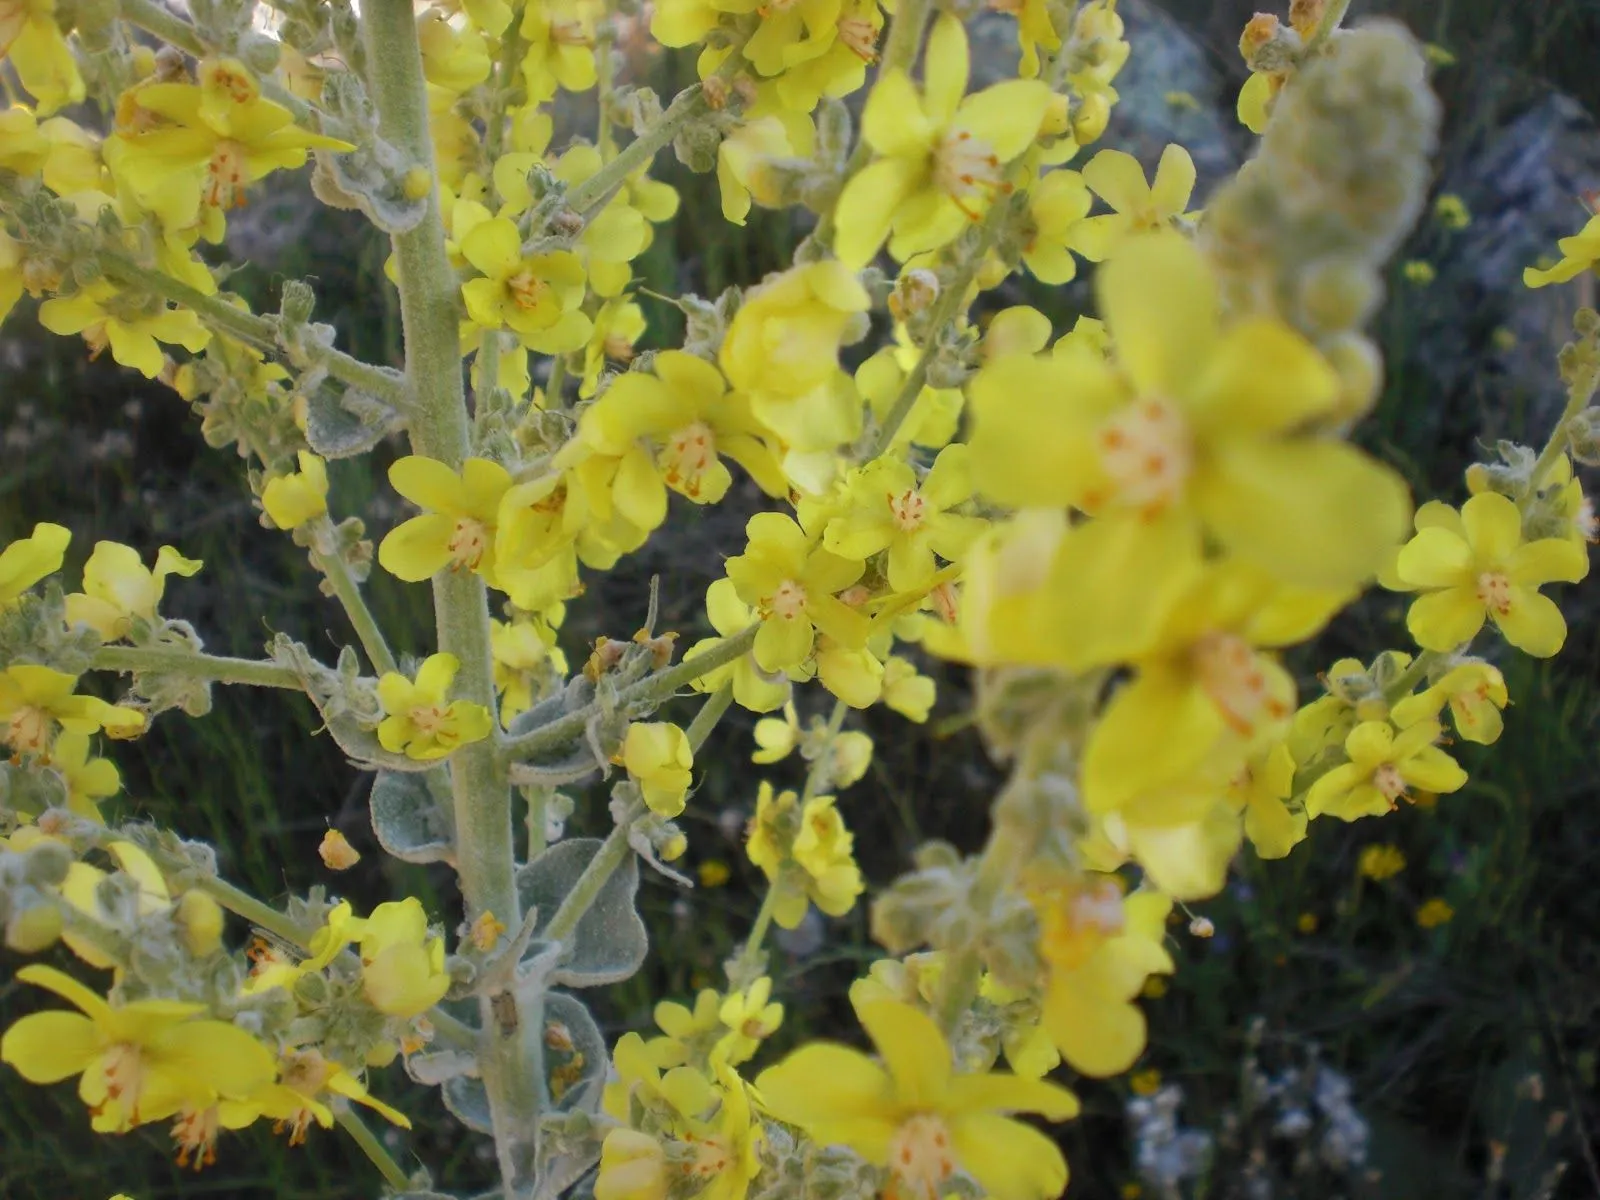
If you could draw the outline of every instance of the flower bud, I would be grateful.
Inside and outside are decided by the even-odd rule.
[[[13,911],[6,923],[5,932],[5,943],[8,948],[21,954],[34,954],[46,950],[59,939],[63,923],[59,908],[48,900],[30,907]]]
[[[185,945],[191,955],[197,958],[208,956],[220,948],[224,917],[221,907],[209,894],[192,888],[183,894],[176,907],[175,917],[182,931]]]
[[[889,310],[896,320],[903,321],[930,308],[938,298],[941,288],[935,272],[922,268],[914,268],[903,272],[896,280],[888,301]]]
[[[1081,145],[1087,145],[1099,139],[1104,133],[1108,125],[1111,113],[1110,102],[1104,94],[1096,92],[1085,96],[1072,118],[1071,125],[1073,137]]]
[[[1600,407],[1590,406],[1577,414],[1568,425],[1571,455],[1581,464],[1588,466],[1600,465]]]
[[[1333,333],[1363,326],[1379,303],[1380,292],[1376,277],[1368,265],[1349,257],[1327,258],[1308,265],[1299,282],[1300,292],[1299,300],[1304,327],[1322,332]]]

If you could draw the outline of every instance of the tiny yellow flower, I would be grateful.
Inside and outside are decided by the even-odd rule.
[[[733,662],[699,677],[692,685],[696,690],[709,693],[716,690],[725,682],[731,682],[735,703],[752,712],[770,712],[785,704],[792,691],[786,675],[766,672],[757,663],[753,654],[747,654]],[[707,589],[706,606],[708,620],[720,636],[697,642],[685,651],[684,661],[719,646],[724,638],[734,636],[754,623],[759,618],[740,597],[732,580],[724,578],[716,581]]]
[[[717,1050],[730,1065],[737,1066],[753,1058],[762,1042],[776,1032],[783,1020],[784,1005],[771,1001],[772,980],[764,975],[755,981],[746,991],[731,994],[723,1001],[719,1013],[721,1023],[728,1031],[717,1044]]]
[[[753,736],[758,748],[751,756],[751,762],[767,765],[780,761],[795,751],[799,744],[802,733],[796,712],[792,702],[785,702],[782,717],[768,717],[758,720],[754,725]]]
[[[97,802],[117,794],[122,787],[118,769],[109,759],[91,756],[88,734],[64,730],[58,734],[50,751],[50,766],[62,777],[67,789],[67,807],[78,815],[103,824]]]
[[[499,464],[483,458],[467,458],[459,473],[434,459],[413,455],[398,459],[389,469],[389,480],[399,493],[427,511],[390,531],[378,546],[379,563],[393,575],[408,582],[423,582],[444,569],[474,571],[495,587],[495,542],[501,500],[512,487],[511,475]]]
[[[885,705],[913,722],[920,724],[926,722],[936,697],[936,684],[932,678],[920,674],[910,659],[892,655],[885,660],[882,681],[882,700]]]
[[[49,523],[37,523],[31,536],[9,543],[0,554],[0,611],[12,605],[35,584],[60,569],[71,534],[65,527]]]
[[[1075,278],[1078,264],[1071,251],[1076,232],[1089,213],[1092,203],[1090,192],[1081,174],[1068,170],[1057,170],[1044,175],[1028,192],[1030,233],[1023,247],[1023,261],[1033,275],[1045,284],[1064,284]]]
[[[573,251],[557,250],[525,255],[517,225],[507,217],[485,217],[462,234],[462,216],[458,210],[455,225],[462,255],[482,276],[463,284],[462,293],[470,319],[484,330],[510,329],[527,349],[546,354],[566,353],[581,348],[592,334],[592,321],[578,308],[584,297],[586,277],[582,262]]]
[[[1094,263],[1105,260],[1130,234],[1160,230],[1185,217],[1196,180],[1195,167],[1186,149],[1173,143],[1163,151],[1153,184],[1146,182],[1144,171],[1132,154],[1115,150],[1102,150],[1082,168],[1082,179],[1089,189],[1114,210],[1111,214],[1089,217],[1075,224],[1069,234],[1067,245]]]
[[[1444,229],[1458,231],[1470,225],[1471,215],[1463,199],[1455,193],[1443,193],[1437,198],[1433,207],[1433,217]]]
[[[1391,844],[1378,844],[1364,847],[1358,858],[1358,874],[1375,881],[1383,881],[1401,873],[1406,868],[1406,858],[1399,848]]]
[[[1502,711],[1509,702],[1509,695],[1502,673],[1491,664],[1480,660],[1468,659],[1455,666],[1432,686],[1395,704],[1391,714],[1396,725],[1402,728],[1420,719],[1436,717],[1448,705],[1456,732],[1465,740],[1480,744],[1491,744],[1498,739],[1503,729]]]
[[[893,68],[880,76],[869,95],[862,119],[862,137],[879,157],[847,182],[837,201],[835,250],[842,262],[856,269],[867,266],[887,239],[897,261],[946,245],[1013,188],[1006,178],[1007,165],[1023,153],[1037,137],[1051,96],[1048,86],[1036,80],[1009,80],[964,98],[969,78],[969,47],[960,19],[944,13],[934,23],[925,54],[923,87],[920,92],[903,69]]]
[[[780,888],[774,919],[782,928],[797,928],[811,903],[830,916],[840,916],[849,911],[865,887],[853,855],[853,835],[847,830],[831,796],[814,797],[801,806],[795,791],[775,793],[769,782],[761,782],[746,849],[750,861],[764,872],[771,887]],[[800,887],[793,886],[796,877],[783,872],[786,861],[800,866]]]
[[[98,541],[83,571],[84,592],[67,595],[65,613],[68,624],[90,626],[107,642],[128,636],[136,619],[153,624],[168,576],[193,577],[202,567],[202,561],[188,559],[171,546],[160,547],[153,569],[144,567],[136,550],[120,543]]]
[[[329,828],[319,843],[318,854],[325,866],[331,871],[344,871],[354,866],[361,860],[361,855],[349,842],[345,836],[337,829]]]
[[[1438,502],[1427,504],[1416,515],[1417,534],[1405,544],[1385,585],[1398,590],[1422,592],[1407,613],[1407,627],[1422,647],[1449,653],[1474,637],[1489,618],[1512,645],[1536,657],[1550,657],[1559,651],[1567,636],[1564,618],[1555,603],[1537,591],[1543,583],[1580,581],[1589,569],[1587,549],[1561,537],[1525,541],[1518,505],[1505,496],[1488,491],[1471,497],[1459,512]]]
[[[454,654],[433,654],[420,665],[414,682],[395,672],[385,673],[378,682],[378,695],[386,715],[376,733],[383,748],[421,761],[445,757],[460,746],[481,740],[490,734],[493,724],[487,708],[476,703],[445,699],[460,665]]]
[[[1152,1068],[1130,1074],[1129,1081],[1130,1090],[1137,1096],[1151,1096],[1161,1088],[1162,1078],[1159,1070]]]
[[[671,819],[684,810],[688,790],[692,781],[693,753],[684,731],[675,724],[660,722],[635,722],[628,727],[622,754],[623,765],[638,784],[646,804],[656,815]]]
[[[1441,898],[1435,897],[1429,899],[1418,908],[1415,917],[1417,924],[1424,929],[1433,929],[1448,923],[1456,913],[1453,907]]]
[[[558,677],[565,677],[567,670],[566,656],[556,645],[558,627],[564,618],[564,606],[558,604],[543,614],[527,616],[513,622],[491,621],[491,651],[494,662],[495,687],[501,696],[500,714],[503,722],[508,722],[531,706],[534,700],[533,685],[539,668],[547,666]]]
[[[328,479],[324,460],[309,451],[299,451],[298,455],[299,471],[274,477],[266,483],[261,496],[262,505],[267,514],[280,529],[288,530],[327,513]]]
[[[699,864],[697,875],[701,886],[710,889],[725,886],[731,878],[732,873],[728,864],[720,860],[712,859]]]
[[[508,927],[495,917],[493,913],[486,910],[472,923],[470,930],[470,939],[475,948],[484,953],[491,951],[506,932]]]
[[[1336,767],[1315,782],[1306,795],[1306,811],[1313,818],[1328,814],[1349,822],[1365,816],[1380,816],[1396,809],[1398,800],[1411,798],[1410,790],[1415,788],[1438,794],[1458,791],[1467,781],[1466,772],[1436,744],[1442,733],[1438,722],[1427,718],[1398,731],[1387,721],[1369,721],[1358,724],[1344,741],[1349,761]]]
[[[1053,1139],[1006,1114],[1035,1112],[1055,1121],[1070,1119],[1080,1110],[1075,1095],[1056,1084],[999,1072],[962,1075],[954,1070],[950,1047],[932,1019],[916,1007],[891,1000],[860,1003],[857,1014],[882,1060],[881,1065],[860,1051],[834,1043],[810,1043],[760,1075],[755,1084],[769,1113],[804,1130],[818,1143],[842,1143],[891,1174],[895,1195],[937,1197],[958,1169],[968,1174],[995,1200],[1048,1200],[1061,1194],[1067,1183],[1067,1165]]]
[[[1408,260],[1402,266],[1402,274],[1406,281],[1415,286],[1424,287],[1430,284],[1435,280],[1437,272],[1431,263],[1424,260]]]

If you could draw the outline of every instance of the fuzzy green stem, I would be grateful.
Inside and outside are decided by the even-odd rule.
[[[709,650],[686,659],[675,666],[655,673],[622,690],[614,702],[619,707],[659,703],[669,698],[679,688],[739,658],[753,646],[760,624],[754,624]],[[596,701],[579,710],[504,742],[501,748],[507,759],[525,759],[556,748],[581,735],[591,719],[601,711]]]
[[[476,1050],[478,1043],[479,1031],[442,1009],[434,1008],[427,1012],[426,1019],[432,1024],[436,1041],[455,1049],[468,1050]]]
[[[561,941],[572,935],[580,921],[592,906],[607,881],[632,851],[628,838],[633,824],[644,811],[642,803],[630,807],[603,842],[553,916],[543,935],[548,940]]]
[[[239,309],[219,296],[205,294],[168,275],[142,266],[117,252],[102,251],[99,261],[109,276],[124,283],[137,286],[161,298],[193,310],[211,329],[265,351],[280,353],[276,320]],[[368,392],[404,412],[410,407],[411,397],[403,382],[390,372],[329,347],[311,351],[313,358],[327,369],[329,375],[349,386]]]
[[[419,224],[392,239],[398,271],[408,384],[415,399],[409,429],[414,452],[458,469],[470,452],[469,427],[458,338],[459,288],[447,254],[436,189]],[[516,888],[511,788],[490,740],[461,747],[450,763],[459,878],[469,922],[487,911],[513,929],[522,917]],[[532,1191],[544,1076],[539,1013],[524,1004],[513,1021],[495,1010],[501,993],[480,996],[483,1045],[480,1062],[490,1108],[503,1186],[510,1200]],[[411,0],[371,0],[362,7],[370,77],[383,137],[436,179],[428,120],[428,99]],[[495,710],[487,594],[482,578],[469,572],[439,572],[433,583],[438,648],[460,662],[454,690],[458,698]]]
[[[287,915],[220,878],[213,876],[200,876],[194,885],[210,895],[225,909],[303,950],[308,950],[313,931],[296,924]]]
[[[705,700],[701,708],[685,731],[686,736],[692,751],[698,753],[709,736],[733,702],[732,682],[725,682]]]
[[[90,668],[124,673],[155,672],[178,675],[219,683],[278,688],[295,691],[301,690],[301,680],[293,670],[273,662],[216,656],[164,647],[103,646],[93,654]]]
[[[311,553],[313,564],[323,573],[334,596],[341,604],[370,662],[378,673],[397,672],[398,665],[346,559],[336,551],[326,553],[314,548]],[[313,531],[315,545],[334,545],[334,532],[328,517],[317,518]]]
[[[1330,0],[1311,36],[1307,41],[1300,61],[1307,61],[1318,52],[1338,28],[1350,7],[1350,0]]]
[[[390,1187],[402,1191],[410,1189],[411,1181],[404,1171],[361,1117],[351,1108],[349,1102],[341,1099],[334,1104],[334,1116],[340,1126],[378,1169]]]
[[[906,377],[876,437],[870,456],[874,459],[886,452],[919,398],[927,379],[928,371],[945,330],[954,320],[966,302],[966,293],[1012,210],[1011,202],[1003,200],[994,204],[986,215],[977,238],[964,260],[945,284],[928,322],[926,342],[913,367]]]
[[[765,938],[773,922],[780,893],[778,882],[774,880],[769,882],[761,907],[758,911],[737,961],[739,970],[729,974],[738,974],[746,976],[754,970],[757,961],[761,954]]]

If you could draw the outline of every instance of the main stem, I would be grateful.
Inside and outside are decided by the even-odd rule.
[[[407,377],[414,404],[409,431],[414,452],[458,469],[469,452],[469,425],[458,340],[459,304],[456,277],[449,263],[436,189],[420,224],[393,239],[399,282]],[[513,929],[522,919],[514,875],[511,787],[489,739],[462,747],[451,758],[450,769],[457,844],[457,867],[469,922],[487,911]],[[480,996],[483,1037],[479,1064],[489,1100],[498,1159],[508,1200],[532,1191],[543,1080],[542,1013],[523,1005],[510,1020],[495,994]],[[412,0],[369,0],[362,15],[381,134],[416,164],[435,174],[424,79]],[[487,595],[482,579],[471,572],[441,572],[433,581],[438,648],[459,660],[454,694],[495,711]]]

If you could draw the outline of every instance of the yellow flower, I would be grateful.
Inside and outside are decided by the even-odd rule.
[[[1292,848],[1305,838],[1308,821],[1303,809],[1291,810],[1287,803],[1292,795],[1295,760],[1287,745],[1279,743],[1253,755],[1230,784],[1227,797],[1243,815],[1243,830],[1262,859],[1285,858]]]
[[[101,730],[135,730],[143,726],[145,717],[134,709],[115,706],[94,697],[73,694],[77,677],[36,664],[15,664],[0,672],[0,721],[6,724],[0,736],[16,753],[40,755],[48,751],[58,725],[64,731],[86,735]]]
[[[615,1127],[608,1131],[602,1144],[598,1175],[592,1188],[596,1200],[666,1200],[668,1189],[666,1151],[656,1138],[625,1127]]]
[[[522,61],[522,71],[531,102],[549,101],[559,88],[575,93],[586,91],[596,86],[594,7],[580,0],[549,0],[526,7],[520,29],[528,45]]]
[[[1153,1068],[1132,1073],[1129,1079],[1130,1090],[1137,1096],[1151,1096],[1160,1089],[1162,1080],[1161,1073],[1157,1070]]]
[[[594,318],[593,328],[584,352],[584,369],[579,391],[580,398],[587,399],[594,395],[608,360],[628,364],[635,356],[635,344],[646,332],[647,326],[642,308],[628,296],[612,296],[604,302]]]
[[[57,18],[55,0],[5,0],[0,5],[0,63],[10,63],[22,85],[35,99],[41,113],[47,114],[85,99],[85,86],[72,51],[61,31]]]
[[[729,1065],[736,1066],[749,1061],[756,1053],[762,1042],[776,1032],[783,1020],[784,1005],[771,1001],[772,980],[763,975],[742,992],[732,993],[722,1003],[719,1012],[720,1023],[729,1031],[718,1041],[716,1050]]]
[[[40,307],[38,320],[46,329],[63,336],[82,334],[94,354],[108,346],[118,364],[138,370],[148,378],[156,378],[167,363],[158,343],[178,344],[195,354],[206,347],[212,337],[192,311],[126,299],[110,281],[99,280],[71,295],[47,299]]]
[[[267,481],[260,497],[264,510],[278,528],[288,530],[327,513],[328,478],[324,461],[310,451],[298,451],[299,471],[277,476]]]
[[[815,1142],[844,1144],[892,1174],[895,1195],[936,1198],[957,1170],[966,1171],[993,1200],[1048,1200],[1061,1194],[1067,1183],[1067,1164],[1053,1140],[1006,1113],[1037,1113],[1057,1122],[1078,1114],[1077,1097],[1057,1084],[1002,1073],[959,1074],[953,1070],[950,1047],[930,1017],[908,1004],[887,1000],[859,1004],[857,1014],[883,1061],[881,1065],[858,1050],[829,1042],[804,1046],[758,1078],[755,1085],[766,1109],[779,1119],[802,1128]]]
[[[535,673],[547,663],[552,672],[562,677],[568,672],[565,655],[556,645],[556,628],[564,617],[564,606],[557,605],[546,614],[526,616],[514,622],[491,621],[491,651],[494,662],[495,686],[501,697],[500,714],[503,722],[508,722],[532,705]]]
[[[1523,539],[1521,514],[1514,501],[1495,492],[1472,496],[1458,512],[1443,504],[1428,504],[1416,514],[1417,533],[1401,550],[1388,586],[1422,593],[1407,612],[1407,627],[1422,647],[1446,653],[1473,639],[1488,617],[1512,645],[1536,657],[1550,657],[1559,651],[1566,637],[1565,621],[1555,603],[1538,592],[1538,586],[1555,581],[1576,582],[1588,574],[1587,550],[1564,538]]]
[[[1406,281],[1416,286],[1422,287],[1432,283],[1438,274],[1432,264],[1424,260],[1408,260],[1402,266],[1402,274]]]
[[[986,213],[991,203],[1013,190],[1006,178],[1006,166],[1025,151],[1038,135],[1050,97],[1049,87],[1036,80],[1006,80],[963,99],[970,75],[967,36],[958,17],[941,13],[927,43],[921,94],[902,69],[887,70],[874,84],[862,116],[862,137],[879,157],[849,180],[837,200],[835,250],[842,262],[857,269],[868,264],[887,238],[891,255],[898,260],[944,246]]]
[[[748,395],[754,416],[798,452],[829,451],[859,435],[862,422],[861,403],[837,362],[840,345],[852,323],[869,308],[870,298],[854,273],[835,260],[826,260],[793,267],[750,290],[730,323],[719,353],[719,362],[733,388]]]
[[[109,759],[91,756],[89,738],[86,733],[63,730],[59,733],[50,749],[50,765],[63,779],[67,792],[67,807],[76,814],[98,823],[103,823],[97,801],[116,795],[121,789],[121,780],[118,770]]]
[[[582,262],[573,251],[557,250],[525,255],[517,225],[507,217],[484,217],[463,233],[463,201],[456,208],[455,227],[462,255],[482,275],[463,284],[462,293],[470,319],[484,330],[510,329],[526,348],[545,354],[565,353],[582,347],[592,332],[591,320],[579,308],[586,292],[586,277]]]
[[[1564,283],[1593,268],[1600,259],[1600,214],[1590,219],[1578,234],[1557,241],[1563,257],[1547,270],[1533,267],[1524,268],[1523,281],[1528,288],[1538,288],[1557,283]]]
[[[1441,898],[1435,897],[1428,900],[1417,909],[1416,916],[1417,925],[1425,929],[1432,929],[1448,923],[1456,913],[1453,907]]]
[[[829,521],[824,531],[823,548],[846,560],[861,561],[886,550],[887,579],[894,591],[914,591],[930,585],[938,568],[934,555],[958,562],[973,539],[985,529],[985,521],[949,511],[969,500],[972,490],[966,445],[957,443],[942,449],[929,472],[920,480],[907,462],[888,456],[867,463],[848,484],[849,508]]]
[[[916,666],[907,658],[891,655],[885,660],[882,681],[882,699],[886,706],[915,723],[925,723],[936,697],[936,686],[934,680],[918,673]]]
[[[812,652],[815,633],[820,630],[850,649],[864,646],[868,630],[867,619],[838,599],[837,594],[860,579],[863,565],[813,546],[803,530],[792,518],[780,513],[759,513],[746,526],[748,545],[744,554],[728,559],[724,567],[741,600],[754,606],[761,623],[753,648],[755,660],[762,670],[772,672],[798,667]]]
[[[1328,814],[1349,822],[1365,816],[1381,816],[1395,809],[1399,799],[1410,799],[1409,788],[1435,793],[1455,792],[1467,782],[1466,772],[1436,744],[1443,732],[1437,722],[1431,719],[1418,721],[1397,732],[1388,722],[1370,721],[1357,725],[1344,742],[1349,761],[1334,768],[1311,785],[1305,801],[1308,814],[1314,818]]]
[[[1358,858],[1358,874],[1376,881],[1384,881],[1402,872],[1406,866],[1406,859],[1398,847],[1388,844],[1378,844],[1364,847]]]
[[[658,1002],[653,1011],[653,1019],[664,1034],[642,1044],[644,1055],[655,1068],[666,1069],[704,1060],[724,1031],[720,1016],[722,997],[713,989],[703,989],[697,994],[693,1010],[673,1001]]]
[[[160,547],[153,570],[144,567],[135,549],[118,543],[102,541],[97,543],[84,569],[83,584],[85,591],[67,595],[65,613],[69,625],[83,624],[93,628],[104,641],[115,641],[128,635],[136,619],[149,623],[154,623],[168,576],[174,574],[190,578],[202,568],[202,561],[188,559],[171,546]]]
[[[1085,258],[1098,263],[1114,253],[1120,243],[1134,233],[1161,230],[1184,217],[1197,177],[1191,157],[1183,147],[1172,143],[1163,151],[1153,184],[1147,183],[1142,167],[1132,155],[1117,150],[1102,150],[1082,168],[1083,183],[1114,210],[1111,214],[1087,218],[1074,226],[1067,243]]]
[[[106,162],[145,207],[156,213],[168,229],[189,229],[204,217],[203,210],[218,213],[245,203],[244,189],[277,169],[295,169],[305,164],[309,149],[352,150],[351,144],[297,128],[290,110],[262,98],[256,78],[239,60],[206,58],[199,65],[199,83],[145,82],[126,92],[119,113],[119,131],[105,143]]]
[[[770,784],[762,780],[746,849],[749,860],[766,874],[770,886],[779,889],[774,918],[782,928],[798,928],[811,902],[829,916],[840,916],[849,911],[865,887],[853,856],[853,835],[847,830],[831,796],[812,797],[801,806],[795,791],[774,792]],[[799,866],[798,874],[784,871],[786,862]]]
[[[1462,197],[1454,193],[1442,193],[1436,200],[1433,207],[1433,218],[1446,230],[1457,231],[1465,228],[1471,224],[1471,215]]]
[[[287,1127],[290,1146],[301,1144],[313,1119],[322,1128],[331,1127],[335,1118],[330,1108],[319,1099],[326,1095],[342,1097],[370,1108],[401,1128],[409,1129],[412,1125],[405,1115],[371,1096],[364,1085],[344,1067],[313,1049],[287,1051],[279,1062],[279,1081],[257,1091],[247,1102],[254,1111]]]
[[[206,1010],[203,1005],[159,999],[140,1000],[116,1007],[68,975],[48,966],[33,964],[16,971],[17,979],[48,989],[75,1005],[80,1012],[47,1011],[20,1018],[0,1040],[0,1057],[32,1083],[47,1084],[79,1076],[78,1094],[93,1115],[92,1124],[98,1132],[120,1132],[174,1115],[187,1103],[211,1104],[219,1099],[244,1099],[272,1081],[274,1066],[270,1052],[245,1031],[221,1020],[195,1019]]]
[[[458,30],[451,25],[445,13],[433,7],[418,16],[417,25],[425,78],[429,84],[456,94],[463,93],[488,78],[493,66],[486,41],[480,32],[469,27]]]
[[[361,923],[359,943],[364,993],[373,1006],[385,1014],[404,1018],[419,1015],[440,1001],[452,982],[444,969],[445,951],[443,939],[429,933],[427,919],[419,899],[408,897],[401,901],[381,904]]]
[[[1175,967],[1163,944],[1165,923],[1173,902],[1158,892],[1141,890],[1125,897],[1116,877],[1088,876],[1083,882],[1044,890],[1033,900],[1041,925],[1040,953],[1046,964],[1048,982],[1043,1005],[1043,1024],[1065,1060],[1082,1073],[1104,1078],[1124,1071],[1143,1053],[1146,1037],[1146,1020],[1134,1002],[1151,974],[1171,974]]]
[[[1092,201],[1084,177],[1075,171],[1057,170],[1046,174],[1028,190],[1030,232],[1022,250],[1023,261],[1033,275],[1044,284],[1064,284],[1076,277],[1077,263],[1071,252],[1077,231],[1087,217]]]
[[[717,366],[682,351],[668,350],[655,356],[651,374],[635,371],[621,376],[582,414],[578,436],[596,453],[620,457],[618,487],[628,475],[631,487],[651,495],[634,503],[635,510],[659,511],[664,520],[666,501],[663,485],[699,504],[717,504],[733,482],[722,455],[740,464],[769,496],[787,496],[788,488],[777,458],[764,440],[765,431],[752,414],[747,395],[729,391]]]
[[[1490,663],[1469,658],[1451,669],[1433,685],[1421,692],[1403,699],[1393,706],[1391,716],[1398,727],[1403,728],[1421,719],[1434,718],[1448,705],[1456,732],[1465,740],[1480,744],[1491,744],[1498,739],[1503,729],[1501,711],[1510,700],[1502,672]]]
[[[1236,102],[1236,113],[1240,122],[1257,135],[1264,134],[1273,104],[1287,77],[1284,72],[1252,72],[1241,89]]]
[[[659,722],[634,722],[628,726],[622,756],[624,766],[639,785],[642,796],[653,813],[669,819],[678,816],[684,809],[688,790],[692,781],[693,753],[684,731],[674,724]]]
[[[59,525],[41,522],[36,524],[31,535],[8,544],[0,554],[0,610],[11,606],[36,583],[59,570],[71,537],[70,531]]]
[[[782,70],[776,79],[776,94],[786,110],[795,114],[812,112],[823,96],[841,98],[858,90],[864,84],[867,66],[876,61],[878,43],[885,19],[877,0],[845,0],[841,3],[813,3],[812,7],[826,20],[833,20],[833,35],[830,39],[825,24],[806,45],[782,49]],[[765,34],[769,20],[755,37]],[[750,57],[749,43],[745,49],[746,58]],[[813,53],[818,45],[826,47]]]
[[[1307,423],[1333,412],[1338,402],[1338,378],[1307,341],[1278,321],[1253,317],[1222,328],[1216,279],[1198,250],[1178,234],[1134,237],[1095,275],[1099,307],[1111,334],[1120,370],[1093,353],[1074,350],[1049,358],[1006,356],[982,368],[970,386],[975,421],[971,440],[974,480],[980,493],[1014,507],[1069,505],[1096,514],[1099,537],[1127,560],[1117,576],[1126,581],[1160,574],[1192,554],[1203,529],[1223,549],[1256,563],[1289,584],[1343,588],[1372,576],[1401,537],[1409,509],[1404,485],[1394,473],[1342,442],[1300,432]]]
[[[728,865],[720,860],[712,859],[704,862],[699,865],[697,873],[700,885],[705,888],[712,889],[724,886],[731,880],[731,870]]]
[[[483,458],[467,458],[459,474],[438,461],[414,454],[397,460],[389,469],[389,481],[399,493],[427,511],[388,532],[378,549],[379,563],[394,576],[409,582],[423,582],[445,568],[470,570],[480,575],[491,586],[499,586],[495,570],[495,543],[501,500],[513,486],[510,474],[499,464]]]
[[[485,706],[461,700],[445,700],[460,664],[453,654],[442,653],[432,655],[420,665],[414,682],[395,672],[385,673],[378,682],[378,695],[386,715],[376,731],[383,748],[421,761],[445,757],[460,746],[481,740],[490,734],[493,722]]]

